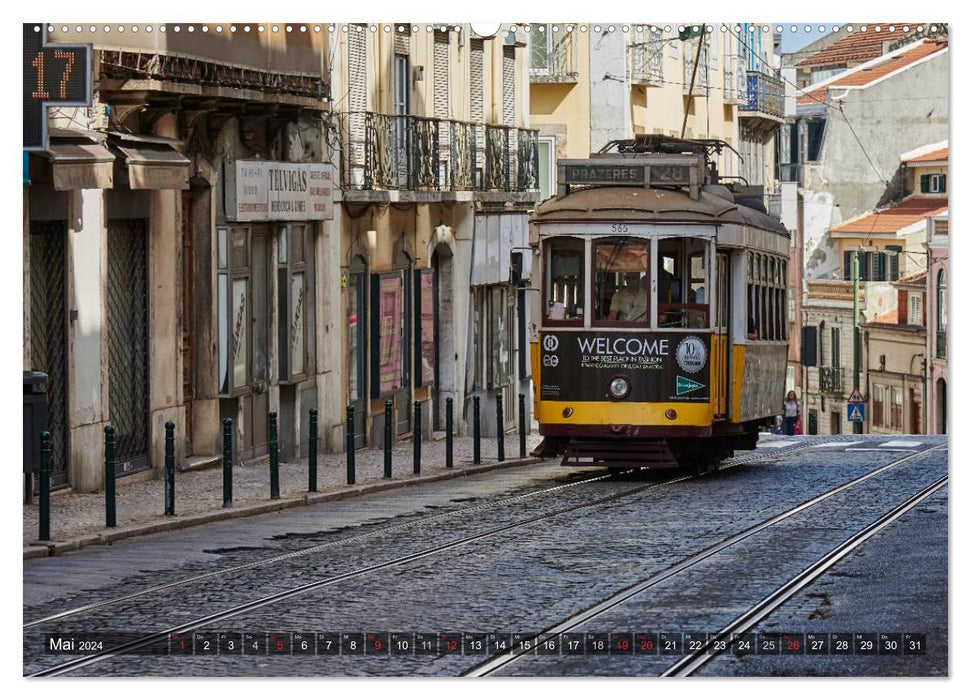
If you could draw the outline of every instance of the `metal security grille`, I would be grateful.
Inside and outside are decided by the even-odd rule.
[[[128,472],[148,466],[149,409],[148,287],[148,247],[146,219],[118,219],[109,221],[108,229],[107,332],[109,403],[110,424],[116,429],[116,456],[119,473]]]
[[[44,372],[49,376],[46,387],[48,431],[51,435],[50,471],[52,487],[62,487],[68,485],[67,432],[67,386],[65,254],[66,221],[30,222],[30,327],[31,369]]]

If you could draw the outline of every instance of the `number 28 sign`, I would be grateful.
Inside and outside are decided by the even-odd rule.
[[[31,23],[23,25],[23,150],[44,150],[48,147],[47,128],[47,106],[87,106],[91,104],[92,94],[91,75],[92,49],[90,44],[47,44],[47,23]]]

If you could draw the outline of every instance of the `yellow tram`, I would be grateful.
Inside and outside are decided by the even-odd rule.
[[[531,243],[538,253],[541,275],[537,326],[530,340],[535,415],[544,439],[536,454],[564,454],[563,464],[616,467],[685,467],[708,470],[737,449],[753,449],[760,425],[773,419],[783,403],[788,347],[787,272],[790,238],[780,222],[766,213],[757,188],[721,184],[712,157],[727,145],[719,141],[648,136],[614,143],[588,159],[558,161],[558,193],[538,206],[531,218]]]

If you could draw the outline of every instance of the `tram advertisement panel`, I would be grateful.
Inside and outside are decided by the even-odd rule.
[[[635,333],[621,331],[543,332],[540,339],[541,399],[557,401],[596,401],[615,400],[630,402],[706,402],[710,400],[710,335],[705,333],[663,332]],[[621,400],[610,394],[611,382],[620,376],[629,382],[629,391]]]

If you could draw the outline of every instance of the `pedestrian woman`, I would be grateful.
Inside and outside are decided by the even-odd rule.
[[[785,399],[784,406],[785,435],[795,435],[795,427],[801,412],[801,406],[794,391],[789,391]]]

